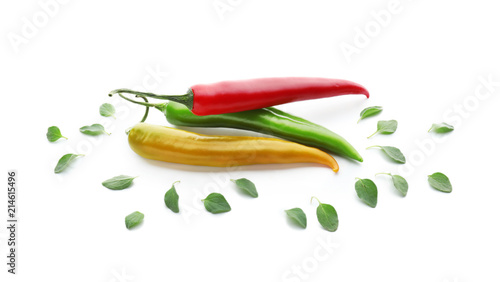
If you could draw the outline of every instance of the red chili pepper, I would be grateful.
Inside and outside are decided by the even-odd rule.
[[[210,84],[202,84],[196,85],[190,88],[187,94],[178,96],[164,95],[159,95],[123,89],[118,89],[111,92],[110,95],[117,93],[126,93],[135,94],[144,97],[149,97],[169,100],[181,103],[185,105],[196,115],[209,115],[238,112],[263,108],[286,103],[305,100],[330,97],[349,94],[363,94],[369,97],[368,91],[362,86],[356,83],[346,80],[322,78],[290,77],[283,78],[264,78],[247,80],[229,81]]]

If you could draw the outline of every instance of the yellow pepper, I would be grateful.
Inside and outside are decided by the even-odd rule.
[[[133,151],[145,158],[174,163],[205,166],[226,167],[243,165],[262,164],[297,163],[317,163],[325,165],[337,172],[339,168],[335,159],[328,154],[318,149],[292,142],[273,138],[260,137],[204,135],[158,125],[139,123],[130,130],[128,138],[129,144]]]

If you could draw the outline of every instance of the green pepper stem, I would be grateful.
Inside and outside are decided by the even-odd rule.
[[[177,102],[183,104],[191,110],[193,109],[193,98],[194,96],[191,90],[187,93],[183,95],[158,95],[153,93],[137,91],[132,90],[128,89],[117,89],[110,92],[109,95],[110,96],[117,94],[125,93],[130,94],[134,94],[138,96],[147,97],[158,99],[167,100]]]
[[[141,123],[145,122],[148,116],[149,112],[149,106],[146,106],[145,114],[144,115],[140,122]],[[149,104],[149,103],[146,97],[144,97],[136,95],[136,97],[140,97],[144,99],[145,102]]]
[[[126,97],[121,93],[112,91],[109,95],[110,97],[117,93],[120,97],[130,102],[141,105],[146,107],[145,113],[143,117],[140,122],[145,122],[148,116],[149,112],[149,107],[153,107],[163,112],[163,111],[165,107],[166,103],[156,103],[158,104],[149,103],[148,99],[146,97],[142,96],[139,94],[136,95],[136,97],[144,99],[145,102],[136,101],[127,97]],[[127,133],[131,130],[127,130],[126,133],[129,134]]]
[[[115,94],[117,94],[122,98],[130,102],[141,105],[148,107],[156,107],[161,104],[155,104],[144,102],[136,101],[126,97],[121,93],[116,92],[116,93],[111,92],[111,93],[107,94],[111,97]],[[136,97],[143,97],[139,94],[137,94]]]

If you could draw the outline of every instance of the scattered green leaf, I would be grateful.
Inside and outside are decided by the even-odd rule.
[[[298,208],[291,208],[293,209],[285,210],[285,211],[287,215],[291,218],[301,227],[305,229],[307,226],[307,219],[305,214],[302,209]]]
[[[107,117],[111,116],[116,119],[115,115],[114,117],[115,111],[115,109],[113,105],[108,103],[105,103],[101,105],[99,109],[101,117],[102,116]]]
[[[125,224],[127,229],[131,229],[135,227],[140,224],[143,220],[145,215],[140,212],[136,211],[126,216],[125,220]]]
[[[122,190],[126,188],[130,187],[133,181],[136,177],[133,177],[124,175],[120,175],[104,181],[102,184],[105,187],[112,190]]]
[[[207,211],[208,211],[214,214],[228,212],[232,209],[231,208],[229,204],[221,193],[210,193],[206,198],[202,200]]]
[[[317,200],[319,204],[316,211],[318,221],[325,229],[331,232],[333,232],[337,230],[339,222],[337,213],[333,206],[326,204],[321,203],[316,197],[311,197],[311,202],[313,198]]]
[[[452,186],[450,181],[448,177],[442,173],[438,172],[428,176],[428,181],[431,187],[432,187],[439,191],[448,193],[452,192]]]
[[[408,191],[408,184],[407,182],[402,176],[398,175],[394,175],[390,173],[378,173],[375,175],[383,174],[391,176],[393,183],[396,189],[404,196],[406,196]]]
[[[454,128],[452,125],[442,122],[444,123],[434,124],[433,124],[431,128],[427,131],[429,132],[433,131],[437,133],[446,133],[450,132],[454,130]]]
[[[52,126],[48,128],[48,130],[46,136],[49,142],[54,142],[60,139],[60,138],[69,139],[66,137],[62,136],[60,129],[56,126]]]
[[[171,188],[165,193],[164,200],[165,204],[169,209],[175,213],[179,213],[179,197],[176,191],[175,186],[176,182],[177,183],[181,181],[177,181],[173,183]]]
[[[377,126],[377,131],[375,132],[371,135],[366,138],[369,138],[375,135],[376,134],[391,134],[395,132],[397,128],[398,124],[396,120],[390,120],[386,121],[380,120],[382,121],[378,121]]]
[[[66,154],[60,158],[54,170],[55,173],[59,173],[65,170],[69,165],[72,162],[78,157],[81,156],[85,156],[82,154],[73,154],[69,153],[71,154]]]
[[[377,199],[378,193],[377,188],[375,184],[372,180],[368,179],[365,179],[355,178],[359,180],[355,183],[355,189],[358,196],[364,202],[369,206],[373,208],[375,208],[377,204]]]
[[[258,197],[258,193],[254,184],[254,183],[249,180],[245,178],[242,178],[234,180],[232,178],[231,181],[235,183],[240,189],[244,191],[252,197],[256,198]]]
[[[375,145],[367,148],[367,149],[374,148],[379,148],[388,156],[393,160],[398,163],[403,164],[407,163],[406,162],[405,156],[403,154],[398,148],[390,146],[381,146]]]
[[[363,110],[362,111],[360,114],[360,118],[358,121],[358,122],[368,117],[370,117],[378,114],[384,109],[380,106],[371,106],[373,107],[368,107]]]
[[[89,126],[84,126],[80,128],[80,132],[84,134],[88,135],[97,136],[95,135],[105,134],[110,135],[110,133],[106,132],[104,128],[101,124],[93,124]]]

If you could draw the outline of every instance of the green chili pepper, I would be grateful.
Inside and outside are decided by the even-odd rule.
[[[176,102],[169,102],[162,110],[166,117],[168,122],[177,126],[202,127],[224,127],[248,130],[263,133],[321,149],[325,151],[348,157],[356,160],[362,162],[362,158],[355,148],[339,135],[321,126],[296,116],[287,113],[272,107],[240,112],[214,115],[200,116],[195,115],[185,106]]]
[[[200,127],[220,127],[241,129],[253,131],[278,137],[305,145],[313,147],[362,162],[363,159],[353,146],[342,137],[326,128],[299,117],[287,113],[272,107],[240,112],[223,114],[199,116],[192,113],[187,107],[180,103],[172,102],[155,104],[135,101],[120,94],[121,97],[131,102],[149,107],[153,107],[163,112],[166,117],[168,122],[177,126]],[[142,121],[147,117],[147,112],[146,114]],[[138,95],[146,101],[147,99]]]

